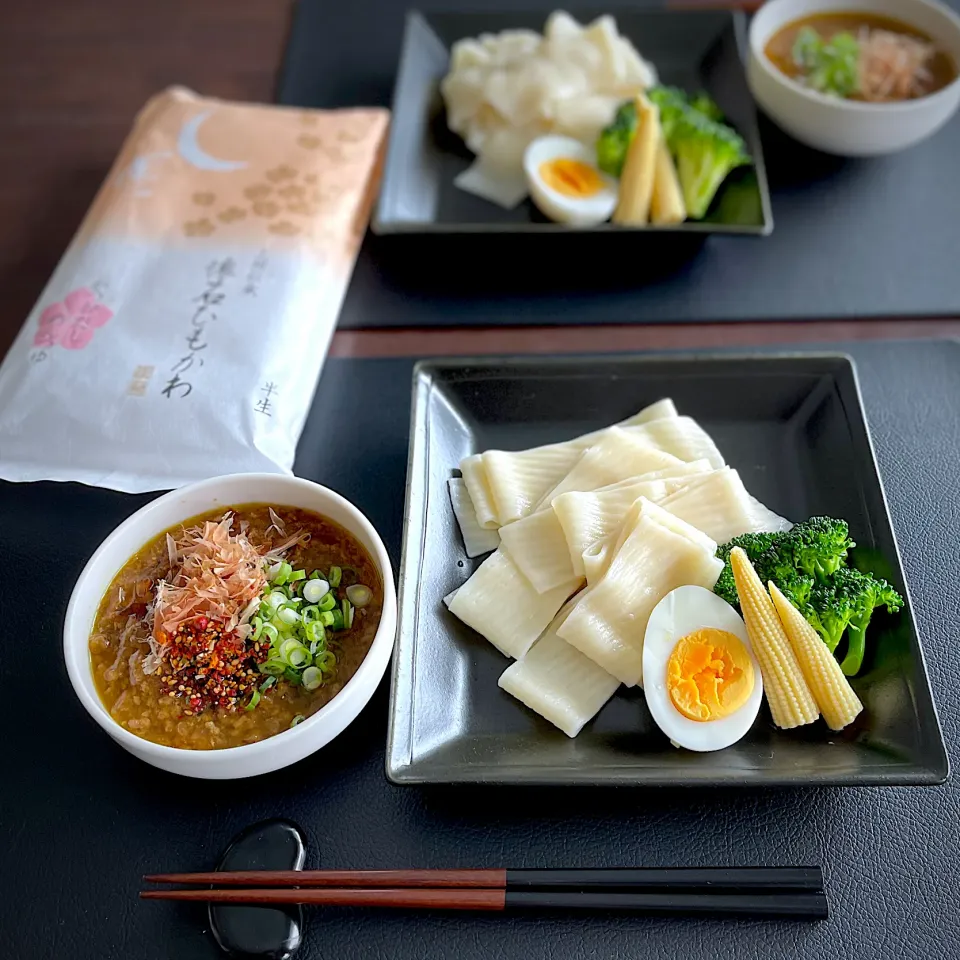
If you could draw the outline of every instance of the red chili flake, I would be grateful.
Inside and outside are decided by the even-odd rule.
[[[249,640],[241,640],[234,631],[224,633],[222,622],[199,616],[195,621],[182,623],[169,640],[169,654],[162,662],[161,670],[168,676],[161,678],[171,686],[170,695],[185,699],[189,703],[188,715],[200,713],[208,706],[234,710],[248,702],[260,679],[258,667],[268,656],[268,648],[260,649]]]

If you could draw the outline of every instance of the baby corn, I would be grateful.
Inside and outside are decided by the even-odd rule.
[[[619,200],[612,218],[614,223],[629,225],[642,225],[648,223],[654,187],[657,149],[662,137],[658,108],[649,102],[646,97],[641,94],[636,97],[637,117],[637,130],[630,144],[620,180]]]
[[[785,632],[816,702],[829,727],[834,730],[841,730],[853,721],[863,708],[862,704],[843,673],[838,663],[818,634],[772,581],[767,586]]]
[[[745,552],[739,546],[731,551],[730,562],[747,632],[761,669],[765,694],[776,726],[787,729],[814,722],[819,716],[818,708],[772,602]]]
[[[657,149],[653,189],[650,211],[650,222],[656,225],[663,225],[680,223],[686,219],[686,209],[675,165],[668,148],[665,139],[661,137]]]

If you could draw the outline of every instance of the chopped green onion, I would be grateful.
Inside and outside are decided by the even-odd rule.
[[[274,590],[264,598],[264,602],[274,611],[280,607],[290,599],[284,591]]]
[[[273,583],[279,586],[287,583],[292,573],[292,566],[287,562],[283,560],[279,571],[273,578]]]
[[[302,645],[289,652],[287,659],[290,665],[296,669],[300,669],[304,667],[310,662],[311,658],[308,648]]]
[[[259,689],[261,693],[265,692],[277,683],[277,679],[276,676],[271,675],[260,685]]]
[[[275,625],[271,623],[264,623],[262,626],[262,635],[267,637],[273,644],[279,637],[279,632]]]
[[[336,658],[332,651],[327,650],[319,652],[315,659],[315,666],[325,672],[332,672],[336,663]]]
[[[300,622],[300,616],[296,611],[290,607],[285,607],[279,611],[278,616],[282,622],[288,625],[292,625]]]
[[[260,673],[268,676],[275,677],[283,675],[287,669],[287,664],[283,661],[277,658],[270,658],[259,666]]]
[[[344,630],[344,619],[343,614],[340,609],[332,611],[331,615],[333,618],[332,624],[330,625],[333,630]]]
[[[294,716],[290,724],[290,728],[294,727],[305,720],[305,715],[299,714]]]
[[[261,695],[259,689],[254,689],[250,700],[244,709],[247,711],[253,711],[261,699]]]
[[[301,617],[304,623],[310,623],[310,622],[321,619],[321,612],[316,605],[309,605],[304,607],[301,613]]]
[[[304,633],[307,640],[311,642],[322,643],[326,640],[326,635],[324,625],[321,621],[313,621],[304,625]]]
[[[300,685],[301,680],[300,673],[295,669],[289,666],[284,672],[284,677],[293,685]]]
[[[329,590],[329,586],[327,582],[321,579],[309,580],[303,587],[303,597],[308,603],[315,604],[322,600]]]
[[[373,594],[369,587],[362,584],[355,584],[346,588],[346,595],[350,602],[355,607],[364,607],[371,601]]]
[[[290,663],[288,657],[289,652],[303,646],[302,642],[297,637],[286,637],[280,644],[277,652],[280,658]]]
[[[344,629],[350,629],[352,626],[354,614],[354,609],[350,601],[344,598],[341,606],[344,623]]]
[[[320,611],[327,611],[335,608],[337,604],[336,596],[332,592],[328,592],[318,604]]]
[[[250,624],[253,629],[252,640],[255,642],[259,640],[262,634],[264,625],[260,616],[255,616],[251,619]]]
[[[319,621],[326,627],[333,627],[336,621],[336,613],[329,611],[320,612]]]
[[[273,581],[277,575],[281,572],[283,561],[277,561],[274,563],[269,565],[267,569],[267,580]]]
[[[336,589],[340,584],[342,577],[342,569],[337,566],[331,566],[328,578],[330,587]]]
[[[292,572],[289,578],[289,582],[294,583],[298,581],[305,580],[307,576],[306,571],[301,569]]]
[[[309,578],[310,580],[319,579],[324,579],[324,575],[322,571],[318,569],[315,569],[310,573]]]
[[[305,689],[309,690],[313,690],[319,687],[323,681],[322,672],[316,667],[312,666],[303,671],[302,682]]]

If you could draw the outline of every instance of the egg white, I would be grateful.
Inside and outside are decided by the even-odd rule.
[[[618,185],[616,180],[597,169],[595,151],[583,143],[570,137],[555,135],[541,136],[529,144],[524,155],[524,171],[531,197],[540,211],[553,221],[578,226],[589,226],[604,222],[612,216],[618,200]],[[592,197],[580,198],[569,197],[549,187],[540,176],[539,169],[542,164],[559,158],[565,158],[579,161],[593,168],[605,185]]]
[[[693,751],[704,752],[722,749],[737,742],[747,733],[757,717],[763,694],[762,676],[743,621],[734,608],[712,592],[700,586],[688,585],[673,590],[658,603],[648,621],[643,646],[643,679],[647,705],[658,727],[677,745]],[[736,711],[727,717],[710,721],[694,721],[685,716],[674,706],[666,683],[668,662],[676,643],[682,638],[700,629],[711,627],[736,635],[743,643],[754,665],[754,687],[746,702]]]

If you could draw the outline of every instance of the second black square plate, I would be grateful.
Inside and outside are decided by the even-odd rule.
[[[831,733],[822,721],[792,732],[774,729],[765,710],[744,739],[723,751],[700,754],[674,749],[652,721],[641,690],[622,688],[572,741],[499,688],[497,682],[509,661],[444,607],[441,598],[463,583],[481,561],[467,559],[448,498],[447,483],[463,457],[492,448],[515,450],[567,439],[619,421],[661,397],[671,396],[681,412],[701,422],[754,496],[794,521],[818,514],[845,517],[857,543],[852,563],[863,562],[907,595],[901,563],[850,358],[835,355],[765,356],[748,357],[531,359],[421,363],[416,370],[401,578],[399,635],[395,653],[387,773],[395,783],[478,783],[703,786],[926,784],[942,782],[947,774],[947,759],[910,603],[896,616],[871,623],[872,653],[854,686],[866,709],[843,733]]]
[[[725,233],[764,235],[772,231],[773,221],[754,102],[748,88],[741,57],[746,45],[745,17],[739,12],[708,11],[572,10],[583,23],[606,13],[614,13],[620,33],[631,40],[643,57],[655,64],[661,82],[695,93],[705,89],[716,101],[746,142],[754,164],[734,171],[721,188],[705,219],[667,227],[626,228],[608,223],[583,229],[546,221],[528,199],[510,211],[460,190],[454,180],[474,159],[460,138],[447,129],[438,85],[448,69],[449,50],[458,39],[520,28],[542,31],[547,13],[411,13],[408,17],[394,95],[391,131],[379,202],[372,224],[376,233],[487,232],[628,232],[699,234]]]

